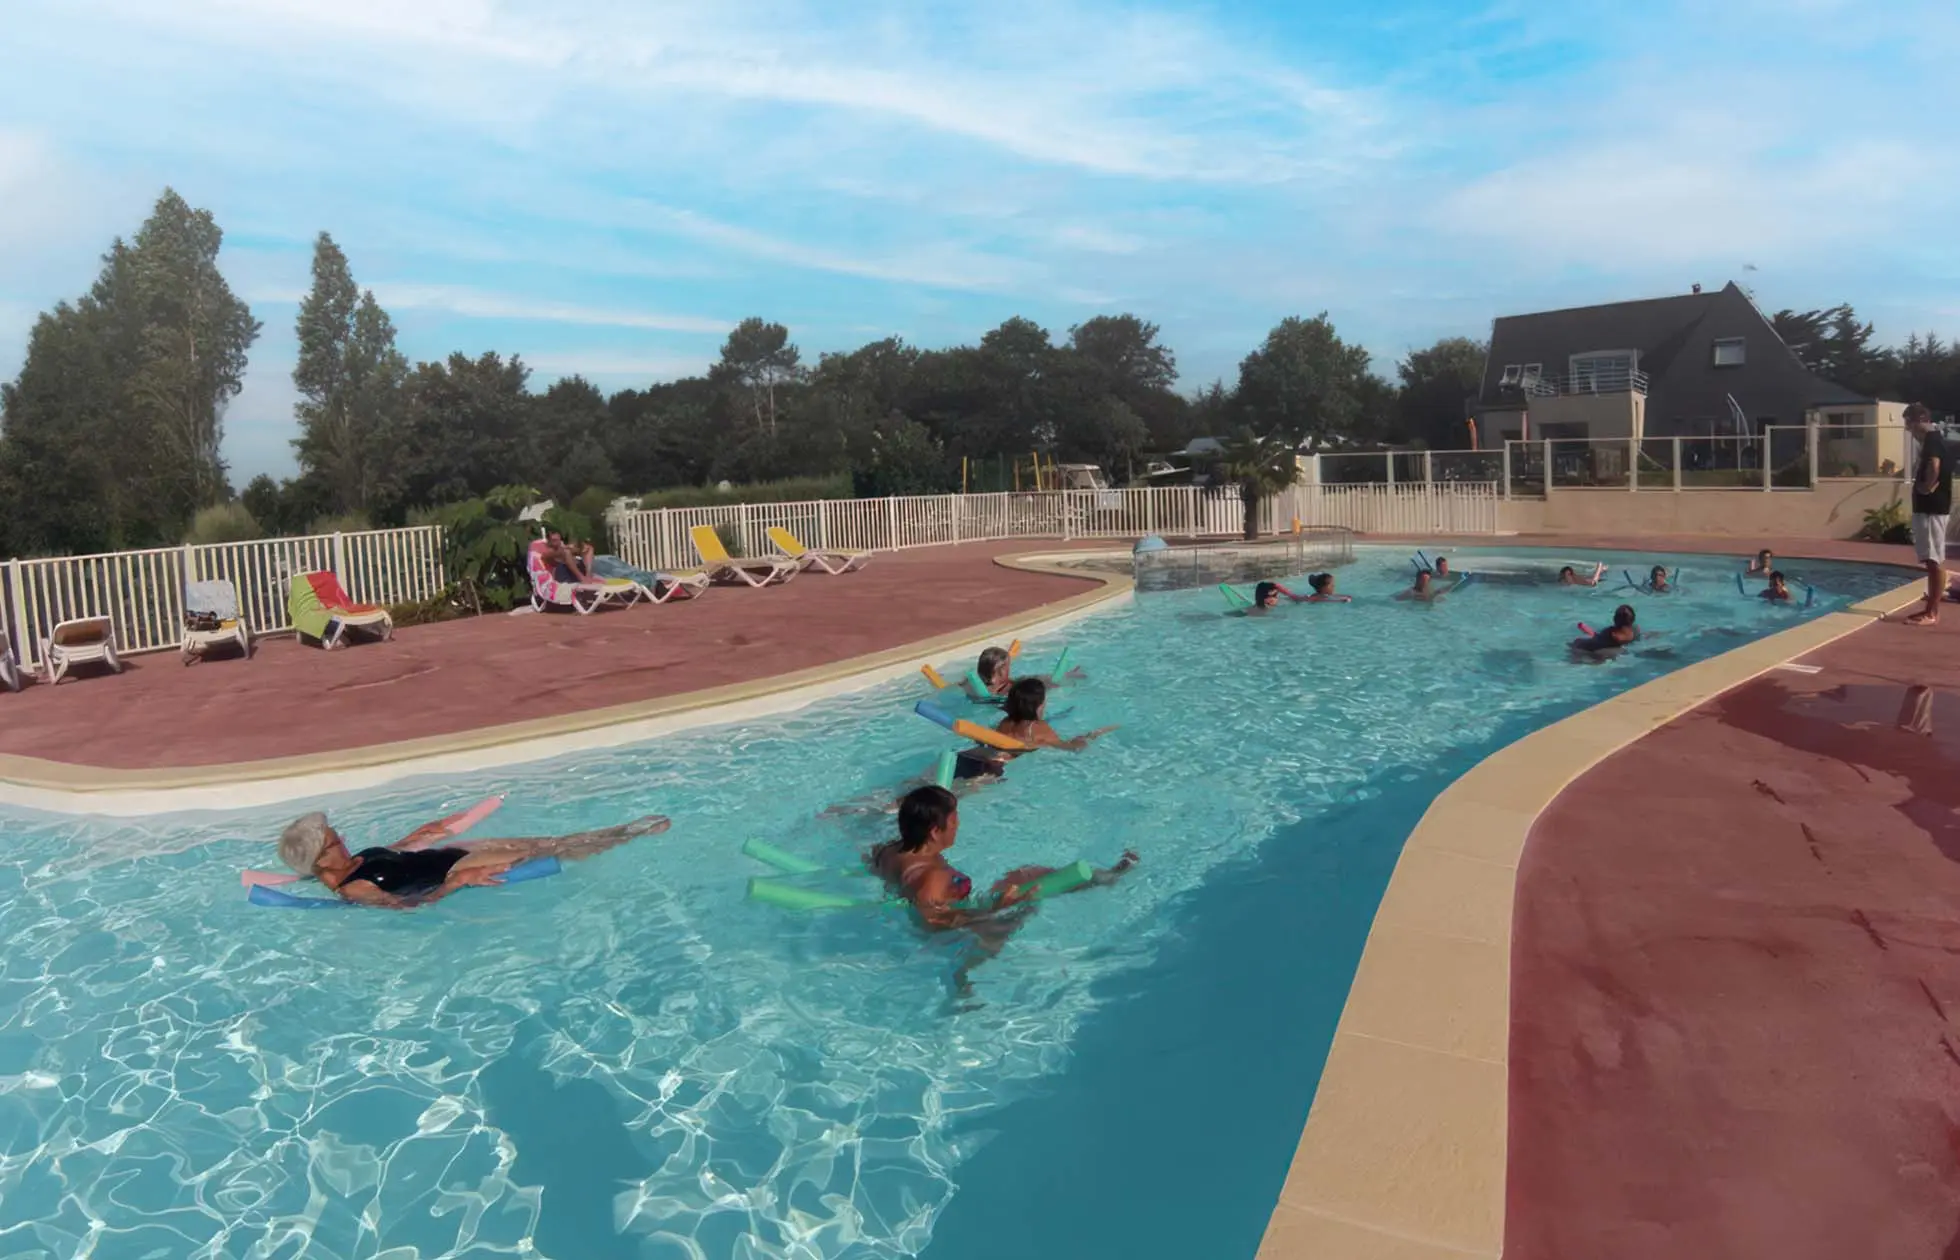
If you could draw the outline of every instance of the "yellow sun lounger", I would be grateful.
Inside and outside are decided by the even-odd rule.
[[[688,531],[693,545],[703,562],[703,571],[711,581],[742,582],[754,588],[787,582],[800,570],[797,563],[784,557],[736,558],[729,554],[712,526],[698,524]]]
[[[769,527],[765,532],[782,557],[797,564],[801,571],[815,567],[833,575],[851,572],[863,568],[874,554],[868,551],[821,550],[811,549],[785,527]]]

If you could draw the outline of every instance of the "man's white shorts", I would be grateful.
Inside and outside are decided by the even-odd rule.
[[[1911,533],[1916,555],[1922,563],[1933,561],[1944,563],[1946,554],[1946,540],[1949,517],[1915,514],[1911,518]]]

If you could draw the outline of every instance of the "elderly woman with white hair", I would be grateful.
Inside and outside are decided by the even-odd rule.
[[[351,852],[340,834],[328,823],[325,813],[313,812],[286,826],[278,841],[280,858],[295,871],[315,878],[344,900],[379,907],[408,908],[428,904],[464,887],[496,885],[507,870],[524,861],[549,856],[576,861],[642,836],[664,832],[671,824],[664,816],[648,816],[622,825],[558,837],[488,839],[463,847],[412,847],[426,838],[427,827],[392,845]]]

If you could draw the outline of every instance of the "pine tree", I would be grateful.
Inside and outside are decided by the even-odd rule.
[[[311,290],[301,304],[296,323],[300,354],[292,378],[302,398],[295,411],[302,435],[294,443],[301,468],[318,476],[330,488],[335,512],[373,512],[395,496],[403,385],[408,370],[406,360],[396,348],[394,326],[371,292],[357,291],[345,255],[326,232],[316,239]]]

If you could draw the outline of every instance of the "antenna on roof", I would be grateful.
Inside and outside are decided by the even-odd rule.
[[[1696,283],[1691,286],[1691,293],[1699,295],[1702,291],[1702,284]]]

